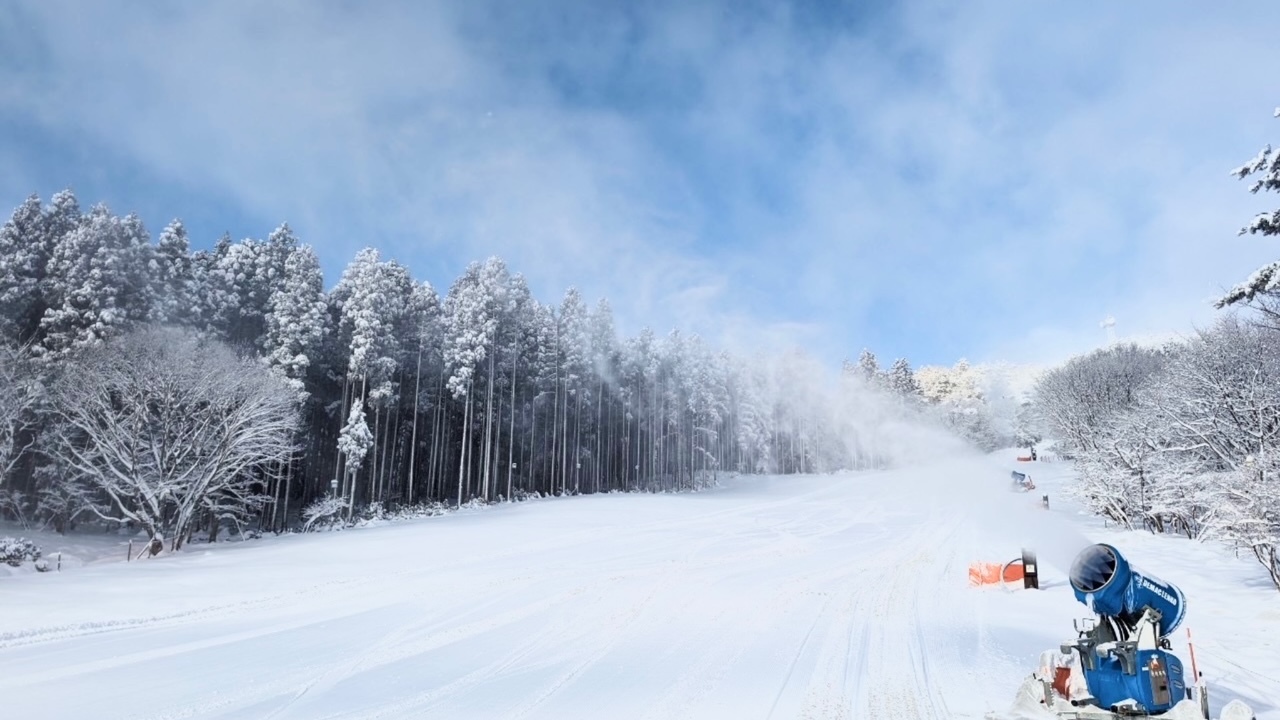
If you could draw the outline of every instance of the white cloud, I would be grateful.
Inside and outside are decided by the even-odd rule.
[[[807,344],[832,362],[871,344],[885,358],[906,354],[917,364],[992,359],[1050,362],[1101,343],[1097,320],[1112,312],[1128,334],[1169,332],[1212,317],[1206,300],[1275,254],[1263,241],[1232,236],[1260,204],[1225,173],[1280,132],[1270,113],[1280,52],[1269,36],[1280,7],[1253,2],[1250,15],[1143,3],[1098,13],[1087,7],[921,2],[845,30],[807,26],[786,9],[709,3],[629,13],[525,6],[518,11],[478,4],[343,5],[300,1],[280,4],[26,4],[38,69],[0,65],[0,96],[12,112],[61,134],[90,136],[191,194],[229,196],[262,222],[261,235],[285,218],[334,265],[375,244],[437,283],[449,283],[468,261],[498,254],[549,303],[574,284],[589,298],[608,295],[626,333],[650,322],[660,333],[676,324],[734,346]]]

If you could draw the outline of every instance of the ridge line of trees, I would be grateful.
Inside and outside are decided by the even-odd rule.
[[[317,255],[283,223],[264,240],[223,237],[209,250],[193,251],[181,221],[170,222],[154,244],[137,215],[117,216],[100,204],[83,213],[73,193],[63,190],[45,204],[32,194],[0,230],[0,513],[62,529],[90,519],[133,524],[181,543],[200,531],[214,539],[222,526],[279,530],[328,514],[353,515],[403,505],[505,500],[532,495],[645,490],[687,490],[706,486],[719,472],[794,473],[884,466],[891,459],[886,439],[860,417],[920,418],[925,401],[905,359],[884,377],[846,373],[839,394],[820,391],[822,368],[805,355],[749,360],[710,348],[700,338],[675,332],[660,338],[647,328],[629,340],[618,337],[607,300],[591,306],[572,288],[553,306],[534,299],[524,278],[496,258],[471,264],[444,294],[372,248],[361,249],[327,293]]]

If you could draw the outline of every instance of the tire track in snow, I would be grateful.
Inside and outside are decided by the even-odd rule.
[[[502,715],[509,720],[516,720],[527,716],[551,699],[603,658],[627,632],[659,593],[674,586],[674,573],[670,573],[658,581],[641,600],[611,615],[610,631],[594,651],[586,658],[558,677],[533,698],[514,710]]]
[[[493,662],[475,669],[443,685],[407,698],[373,708],[324,716],[324,720],[374,720],[381,718],[421,717],[447,700],[485,683],[501,677],[514,667],[529,658],[551,638],[563,633],[563,625],[547,624],[544,629],[516,648]]]
[[[342,660],[335,664],[322,676],[307,684],[288,703],[268,717],[275,718],[290,710],[307,695],[320,696],[315,702],[320,702],[325,692],[360,673],[376,669],[412,657],[426,654],[446,646],[519,624],[550,609],[564,604],[585,593],[589,586],[577,586],[570,591],[546,597],[539,601],[525,604],[504,612],[486,616],[472,622],[457,624],[458,618],[445,618],[426,623],[413,623],[397,626],[353,659]]]
[[[851,716],[871,720],[914,720],[947,718],[945,703],[940,700],[940,689],[931,683],[930,647],[921,622],[920,598],[923,593],[937,594],[941,587],[939,580],[948,563],[938,564],[939,555],[947,551],[958,521],[944,516],[935,502],[921,521],[920,529],[898,544],[905,550],[889,558],[868,600],[867,617],[862,628],[858,652],[859,662],[850,666],[859,675],[855,681],[856,691],[851,703]]]
[[[250,689],[219,688],[212,693],[213,698],[192,703],[190,699],[183,702],[183,707],[149,716],[149,720],[173,720],[202,715],[231,708],[242,708],[261,703],[268,703],[288,694],[293,696],[285,705],[265,715],[259,713],[253,717],[276,717],[332,675],[338,667],[353,664],[352,659],[336,663],[324,662],[278,668],[274,676],[264,681],[257,681]],[[227,644],[313,627],[318,628],[329,623],[377,612],[386,612],[410,603],[402,601],[394,604],[375,607],[353,612],[349,609],[319,617],[311,616],[307,621],[267,627],[249,637],[218,636]],[[390,647],[392,637],[406,628],[402,626],[384,635],[380,641],[356,657],[355,663],[373,654],[377,646]],[[448,620],[421,623],[420,627],[450,628],[461,618],[450,615]],[[481,613],[496,601],[492,600],[470,607],[462,618]],[[168,647],[157,650],[167,650],[170,655],[191,651],[190,648]],[[139,658],[123,658],[119,665],[136,664]]]
[[[540,603],[521,608],[527,611],[484,615],[500,598],[496,596],[479,604],[470,603],[456,614],[451,611],[437,610],[429,621],[398,625],[355,657],[291,668],[285,677],[277,677],[246,690],[228,692],[226,688],[217,689],[212,700],[196,704],[197,711],[188,707],[153,716],[152,720],[176,720],[233,706],[241,707],[270,702],[284,696],[292,697],[265,717],[274,718],[291,712],[298,703],[320,694],[346,679],[366,670],[375,668],[432,648],[420,643],[413,652],[401,646],[426,636],[437,646],[462,641],[493,628],[505,627],[504,622],[519,622],[537,613],[545,606],[578,595],[582,589],[578,588]],[[376,612],[394,612],[433,592],[429,589],[420,591],[396,603],[353,612],[349,609],[321,618],[311,617],[309,621],[262,629],[256,636],[263,636],[311,626],[319,627],[330,622]],[[459,623],[477,615],[485,616],[476,621]],[[227,638],[226,644],[247,638]],[[188,649],[174,649],[174,653]]]
[[[806,580],[821,574],[827,582],[817,583],[809,579],[826,597],[790,663],[769,711],[769,718],[775,717],[784,697],[800,691],[799,685],[804,686],[799,711],[804,718],[847,718],[844,677],[847,673],[848,644],[858,619],[856,609],[865,594],[859,592],[868,571],[876,568],[860,555],[853,560],[807,575]],[[813,671],[806,680],[795,679],[795,672],[806,652],[815,652],[811,647],[818,642]],[[875,542],[888,536],[888,531],[881,530],[869,537],[859,539],[862,543]],[[859,523],[846,524],[845,529]]]
[[[752,640],[759,638],[751,629],[769,627],[769,620],[793,605],[800,597],[811,593],[812,575],[830,575],[830,570],[792,578],[766,602],[752,604],[747,614],[731,603],[719,602],[708,622],[700,622],[696,633],[682,638],[680,643],[665,654],[674,663],[688,663],[687,658],[697,658],[679,676],[672,685],[648,704],[641,720],[666,720],[684,717],[698,717],[693,709],[713,693],[744,655],[753,647]],[[823,537],[865,522],[864,517],[835,526],[823,525],[814,530],[806,517],[781,528],[769,526],[762,532],[751,523],[731,536],[718,536],[689,555],[695,558],[716,544],[748,548],[731,554],[717,554],[714,562],[692,562],[686,558],[686,570],[719,569],[721,574],[703,579],[721,581],[745,571],[758,572],[762,562],[774,561],[795,555],[811,537]],[[737,642],[724,643],[722,618],[746,629]],[[757,540],[762,535],[783,541],[788,549],[778,553],[775,540],[752,548],[746,540]],[[792,532],[790,525],[799,525],[805,532]]]
[[[367,718],[419,716],[437,709],[450,699],[493,679],[494,674],[507,672],[532,655],[535,650],[546,649],[547,641],[553,638],[563,640],[582,628],[585,620],[580,614],[567,614],[555,624],[544,623],[545,628],[533,638],[493,662],[464,674],[436,688],[364,711],[336,713],[325,718]],[[535,607],[526,606],[519,620],[512,619],[506,625],[513,627],[532,616],[559,607],[572,607],[569,601],[596,588],[607,587],[617,580],[638,579],[653,576],[664,590],[674,586],[674,575],[686,576],[690,571],[714,566],[726,560],[724,555],[713,555],[710,559],[701,557],[708,548],[723,541],[721,537],[712,537],[692,547],[681,546],[683,558],[645,564],[634,564],[636,569],[596,577],[602,569],[577,566],[562,571],[526,576],[544,582],[566,577],[582,579],[584,575],[593,576],[574,593],[544,600]],[[367,657],[355,671],[374,664],[379,666],[416,655],[428,653],[437,648],[424,645],[407,636],[395,649],[393,658],[381,648],[378,653],[384,656],[371,663]],[[350,671],[337,673],[329,687],[355,674]],[[607,594],[603,592],[585,606],[595,607],[604,601]],[[649,595],[655,598],[660,592],[654,588]],[[617,565],[612,559],[605,567],[612,568]],[[460,636],[458,642],[468,639]]]
[[[714,642],[715,635],[709,630],[717,624],[711,621],[703,625],[703,631],[681,643],[671,654],[677,657],[697,656],[698,660],[684,672],[666,692],[655,700],[640,720],[668,720],[689,716],[690,708],[707,695],[711,693],[733,665],[745,652],[749,645],[741,643],[728,647]],[[776,597],[772,603],[759,606],[758,611],[750,617],[749,627],[760,622],[781,605]],[[726,608],[716,616],[717,620],[729,615]]]
[[[788,665],[787,670],[775,695],[766,718],[771,720],[774,716],[782,699],[791,688],[792,678],[799,663],[807,648],[816,628],[823,619],[832,601],[833,597],[829,595],[806,632]]]
[[[851,673],[865,664],[867,631],[865,623],[875,599],[874,589],[885,586],[892,572],[881,556],[873,559],[862,558],[859,562],[848,565],[843,573],[832,579],[836,582],[831,592],[834,598],[840,600],[840,605],[823,637],[813,671],[807,683],[803,700],[798,711],[804,719],[845,720],[854,717],[852,709],[853,701],[849,691]],[[874,534],[859,540],[860,545],[871,545],[894,540],[890,530],[882,528]]]
[[[310,598],[329,589],[360,584],[368,581],[367,576],[331,581],[280,594],[228,603],[205,606],[163,615],[84,622],[19,631],[0,633],[0,650],[23,646],[74,639],[105,633],[186,623],[190,621],[234,615],[264,609],[282,607],[300,597]]]

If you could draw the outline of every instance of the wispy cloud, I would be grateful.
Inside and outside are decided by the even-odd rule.
[[[370,3],[301,2],[196,4],[19,2],[0,11],[0,120],[9,129],[0,140],[0,185],[15,205],[25,193],[75,183],[84,197],[143,212],[154,227],[180,214],[211,239],[223,230],[261,235],[285,218],[323,253],[331,278],[361,245],[377,245],[435,283],[448,284],[470,260],[501,254],[549,302],[570,285],[611,300],[625,331],[679,326],[734,345],[803,343],[833,362],[866,346],[921,363],[949,363],[958,357],[1047,361],[1102,341],[1098,320],[1111,312],[1121,334],[1167,332],[1210,317],[1206,299],[1275,252],[1233,232],[1259,205],[1226,171],[1280,132],[1271,116],[1280,54],[1268,31],[1280,17],[1275,3],[1249,2],[1235,13],[1151,3],[1109,8],[932,2],[844,9],[808,3]]]

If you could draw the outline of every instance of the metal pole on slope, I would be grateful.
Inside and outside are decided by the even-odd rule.
[[[1210,720],[1210,715],[1207,690],[1207,686],[1203,682],[1197,666],[1190,627],[1186,629],[1188,650],[1191,662],[1194,681],[1194,685],[1197,689],[1198,701],[1201,713],[1204,720]]]
[[[1024,589],[1039,589],[1038,574],[1038,567],[1035,554],[1032,550],[1022,549],[1022,562],[1024,570]]]
[[[1193,676],[1198,683],[1200,676],[1197,666],[1192,639],[1192,635],[1189,626],[1186,630],[1188,648],[1192,666]]]

